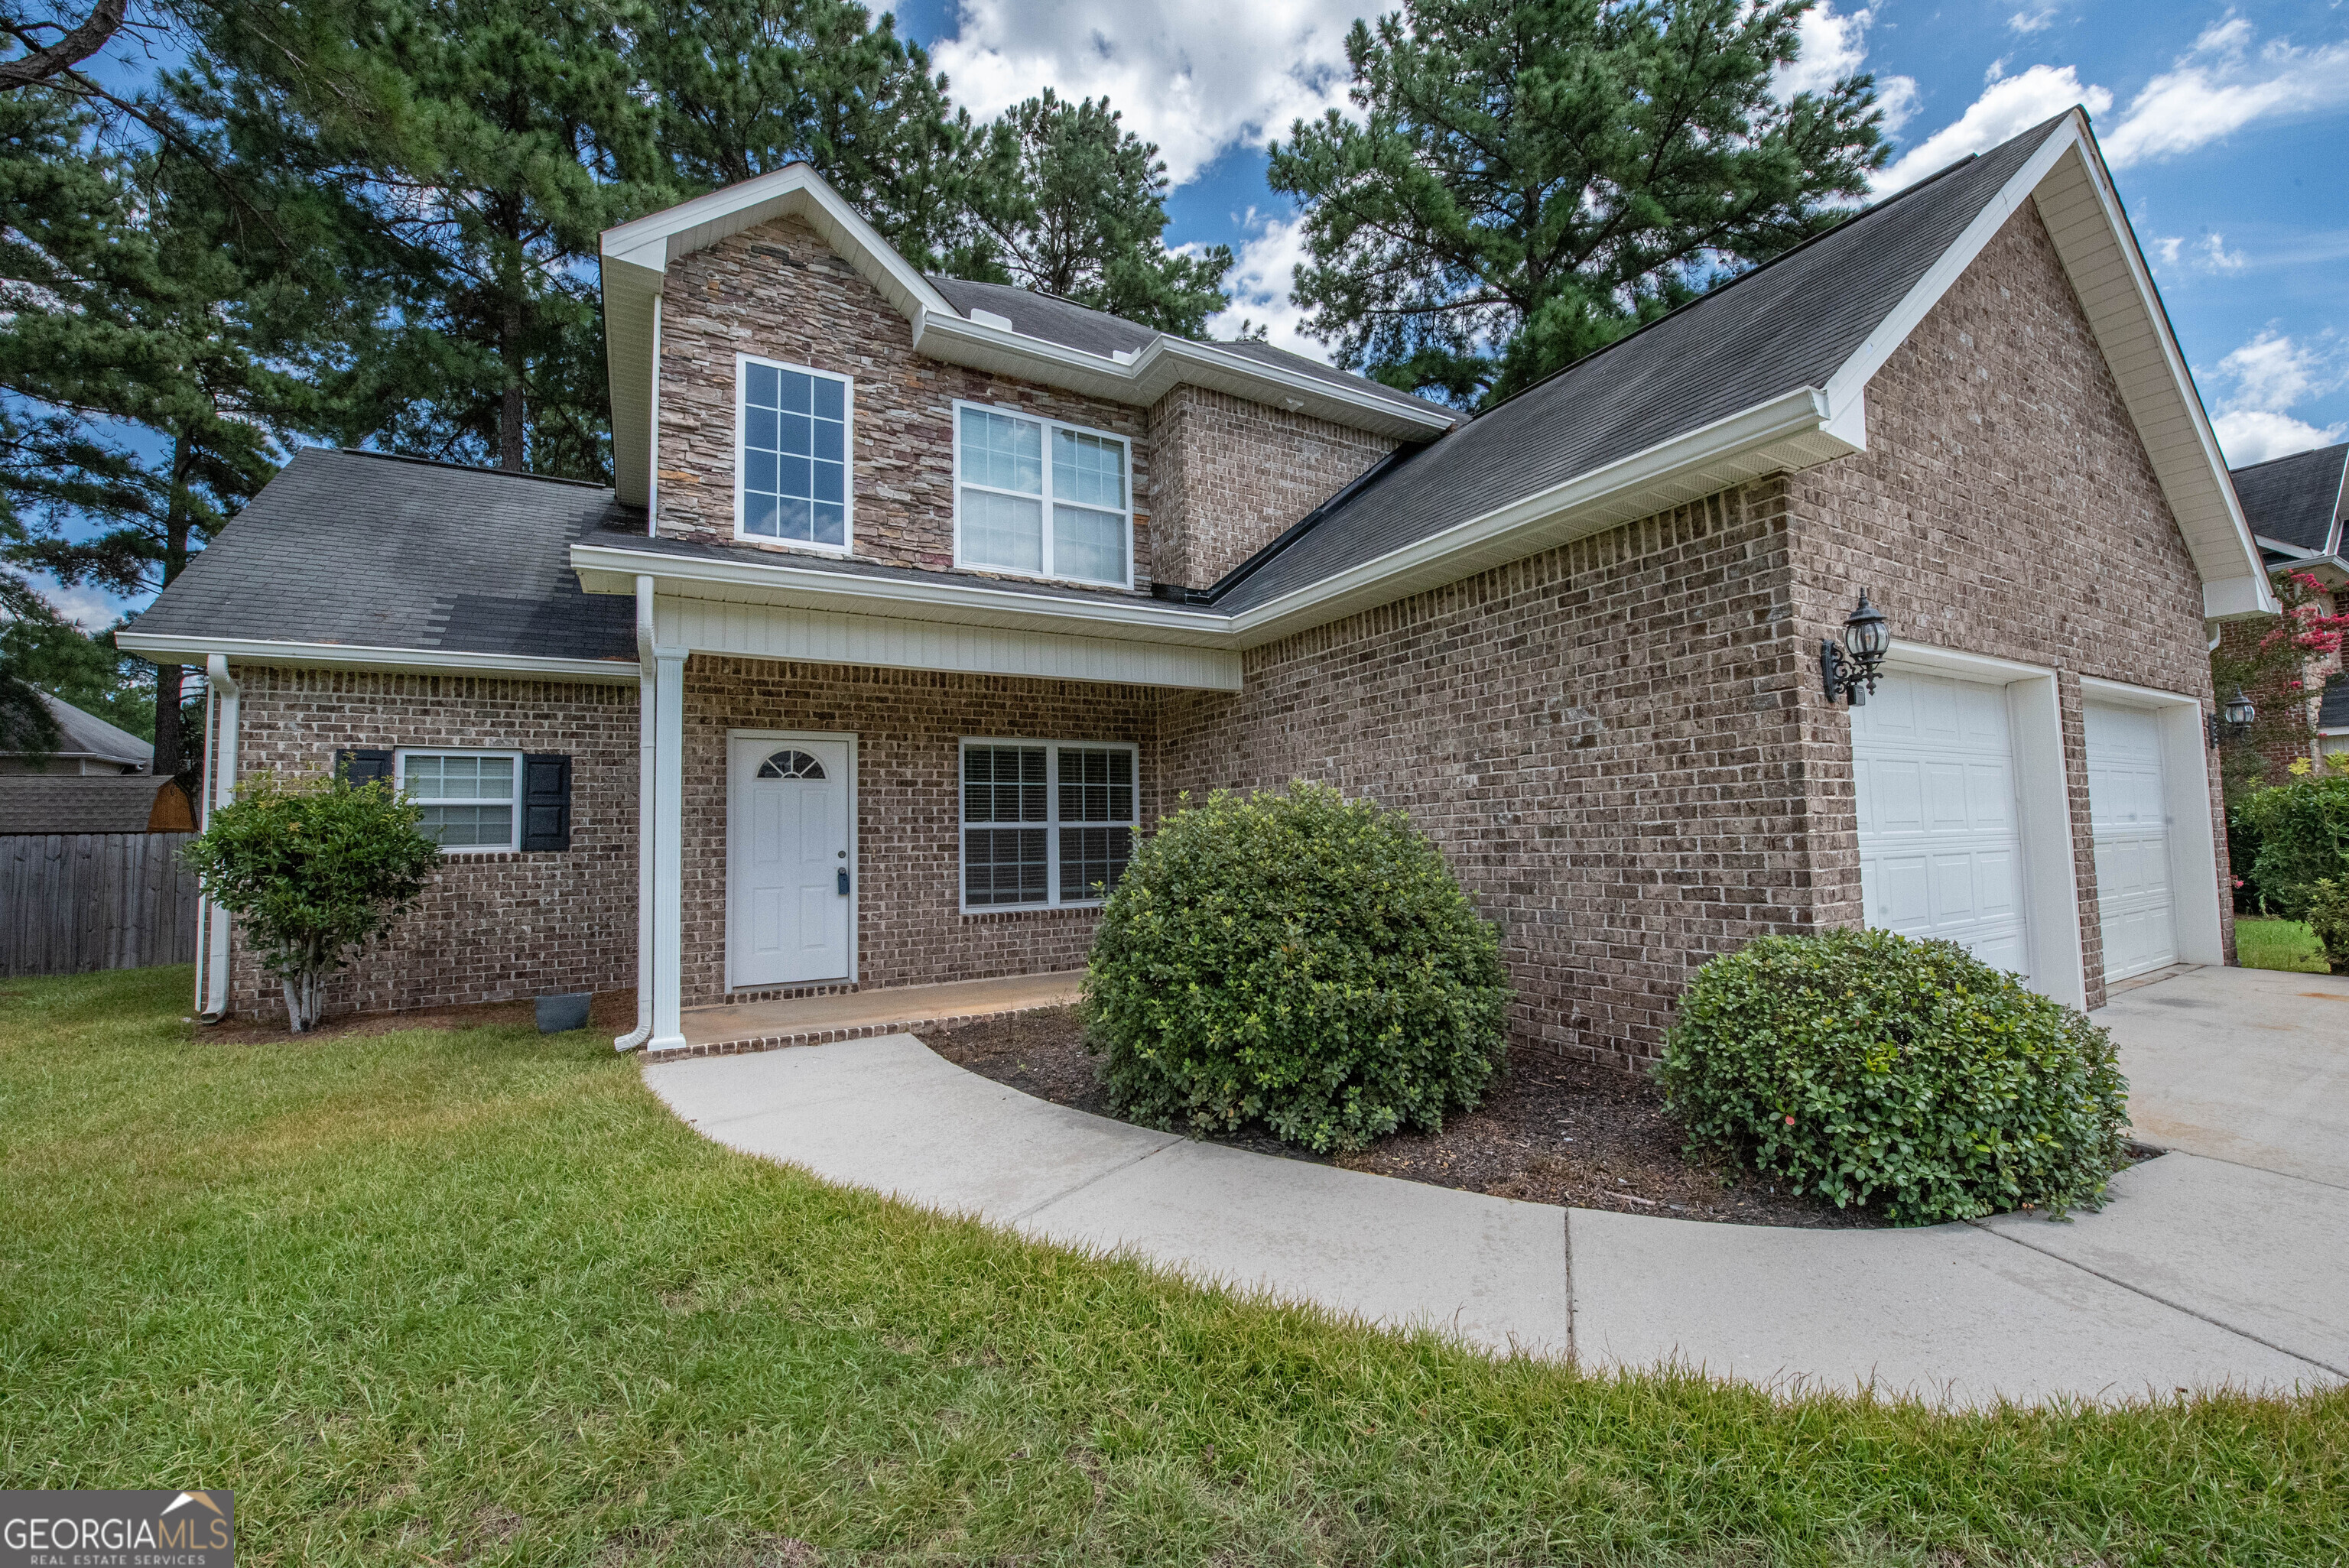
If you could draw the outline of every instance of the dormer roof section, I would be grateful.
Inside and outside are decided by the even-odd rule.
[[[1402,440],[1429,440],[1462,422],[1451,409],[1288,356],[1257,352],[1259,346],[1203,343],[1158,333],[1040,295],[1040,312],[983,308],[975,298],[978,286],[932,281],[913,266],[808,165],[797,163],[605,232],[601,254],[616,487],[621,504],[644,506],[651,500],[659,304],[669,270],[680,259],[757,224],[789,216],[802,220],[909,321],[916,351],[934,358],[1132,405],[1149,406],[1178,385],[1197,385]],[[1099,328],[1111,321],[1137,337],[1132,346],[1114,346]],[[971,296],[968,313],[949,301],[947,291]],[[1054,324],[1065,315],[1072,330],[1054,333]]]

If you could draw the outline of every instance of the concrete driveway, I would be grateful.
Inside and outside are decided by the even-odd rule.
[[[1497,1351],[1571,1357],[1588,1368],[1682,1363],[1780,1388],[1868,1387],[1960,1407],[2060,1398],[2105,1400],[2229,1387],[2287,1393],[2349,1377],[2349,980],[2204,968],[2127,993],[2097,1016],[2119,1039],[2142,1136],[2174,1151],[2117,1176],[2106,1209],[2064,1222],[2021,1216],[1907,1231],[1808,1231],[1682,1221],[1523,1203],[1196,1143],[1042,1102],[950,1065],[909,1036],[647,1066],[647,1081],[682,1118],[718,1141],[841,1181],[1083,1249],[1122,1251],[1204,1282],[1306,1302],[1398,1329],[1425,1328]]]

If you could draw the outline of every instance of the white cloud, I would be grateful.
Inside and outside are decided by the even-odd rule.
[[[1805,91],[1826,92],[1839,79],[1866,69],[1867,33],[1876,18],[1871,6],[1838,15],[1830,0],[1823,0],[1803,14],[1797,23],[1799,46],[1795,61],[1774,69],[1772,93],[1783,101]],[[1919,97],[1916,81],[1908,76],[1878,77],[1876,88],[1887,131],[1897,131],[1913,114]]]
[[[2028,36],[2043,31],[2058,20],[2061,9],[2058,0],[2036,0],[2012,14],[2007,21],[2009,28],[2019,35]]]
[[[953,99],[981,118],[992,118],[1049,86],[1066,98],[1107,96],[1129,129],[1159,146],[1174,185],[1185,184],[1222,151],[1236,144],[1285,137],[1292,120],[1347,106],[1344,37],[1353,19],[1383,8],[1366,0],[1194,0],[1185,5],[1107,7],[1071,0],[962,0],[957,36],[934,46],[934,60],[949,76]]]
[[[2280,38],[2254,50],[2251,23],[2232,15],[2205,30],[2169,71],[2153,77],[2131,102],[2103,144],[2107,160],[2115,168],[2193,150],[2253,123],[2349,106],[2349,41],[2302,50]]]
[[[2211,423],[2230,467],[2239,468],[2337,442],[2349,431],[2349,426],[2338,424],[2319,428],[2287,415],[2260,410],[2236,410],[2216,416]]]
[[[2329,340],[2312,346],[2269,327],[2230,352],[2219,363],[2213,379],[2232,383],[2230,391],[2220,400],[2212,425],[2230,466],[2241,466],[2338,441],[2349,427],[2338,424],[2319,428],[2288,412],[2306,398],[2327,392],[2336,384],[2334,352]]]
[[[1956,121],[1915,144],[1875,178],[1878,193],[1895,191],[1965,157],[1995,146],[2076,103],[2086,103],[2091,115],[2101,115],[2111,107],[2112,94],[2098,86],[2082,84],[2075,67],[2033,65],[2021,73],[1994,80]]]
[[[2179,262],[2183,242],[2182,237],[2171,236],[2157,238],[2152,242],[2158,256],[2158,263],[2165,266],[2175,265]]]
[[[1264,325],[1272,345],[1328,363],[1330,348],[1301,332],[1301,324],[1308,312],[1289,300],[1295,268],[1308,259],[1302,222],[1262,214],[1251,209],[1242,224],[1252,235],[1241,247],[1225,281],[1234,303],[1206,323],[1211,336],[1231,337],[1247,326]]]
[[[2247,263],[2242,252],[2229,252],[2225,247],[2222,234],[2213,232],[2205,236],[2200,248],[2203,264],[2211,272],[2240,272]]]
[[[2325,390],[2325,357],[2316,351],[2270,327],[2228,354],[2220,363],[2217,373],[2236,384],[2224,407],[2280,413],[2313,393]]]
[[[45,573],[12,571],[12,574],[29,584],[59,615],[86,632],[98,632],[113,624],[122,614],[126,605],[100,589],[87,585],[65,586]]]

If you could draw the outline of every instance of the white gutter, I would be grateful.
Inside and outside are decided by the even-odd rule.
[[[654,1021],[652,989],[654,846],[648,806],[654,797],[656,749],[656,667],[654,656],[654,578],[640,574],[636,581],[636,637],[639,658],[639,806],[637,877],[637,959],[636,973],[637,1017],[636,1028],[614,1040],[615,1051],[626,1052],[642,1046],[651,1034]]]
[[[215,653],[206,659],[208,684],[208,723],[216,704],[218,718],[207,767],[209,787],[205,792],[202,827],[208,827],[212,810],[231,803],[236,780],[242,686],[231,676],[226,657]],[[215,1024],[229,1009],[232,923],[223,910],[209,899],[200,904],[199,954],[197,1004],[200,1021]]]
[[[160,662],[204,663],[217,656],[254,664],[371,671],[543,677],[620,685],[636,678],[635,666],[626,661],[546,657],[324,643],[143,634],[128,629],[116,637],[119,647]]]

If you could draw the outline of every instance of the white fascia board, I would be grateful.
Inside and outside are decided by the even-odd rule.
[[[1036,630],[1082,631],[1097,635],[1207,646],[1228,645],[1230,617],[1182,609],[1137,597],[1130,600],[1009,591],[941,573],[936,583],[863,577],[844,573],[811,570],[750,552],[740,561],[679,556],[618,546],[574,543],[570,560],[586,593],[633,593],[637,576],[651,576],[660,594],[721,599]]]
[[[1244,645],[1253,646],[1350,611],[1333,607],[1406,581],[1406,592],[1439,585],[1498,561],[1522,559],[1562,542],[1680,501],[1640,502],[1626,513],[1619,502],[1628,494],[1645,495],[1680,477],[1694,479],[1692,500],[1727,487],[1715,470],[1725,462],[1746,472],[1728,484],[1745,482],[1765,471],[1811,466],[1854,450],[1828,430],[1828,400],[1819,388],[1805,387],[1522,499],[1244,613],[1233,621]],[[1578,531],[1573,524],[1596,514],[1596,527]],[[1388,591],[1377,602],[1401,595]],[[1449,570],[1464,561],[1467,571]]]
[[[2226,621],[2277,613],[2279,608],[2267,575],[2264,571],[2252,574],[2203,583],[2204,617],[2206,621]]]
[[[202,665],[215,654],[235,662],[285,667],[564,680],[605,684],[628,684],[639,678],[638,666],[631,661],[577,659],[290,641],[152,634],[126,630],[116,638],[119,647],[154,661]]]

